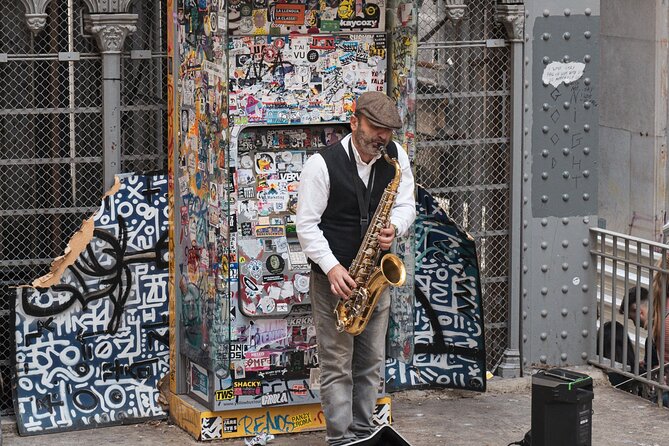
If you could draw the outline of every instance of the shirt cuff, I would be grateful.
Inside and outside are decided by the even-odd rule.
[[[333,254],[329,254],[318,262],[319,267],[320,267],[323,272],[323,273],[327,275],[329,271],[339,263],[335,256]]]
[[[394,226],[396,229],[395,233],[395,237],[398,237],[403,236],[406,231],[399,223],[392,221],[391,220],[391,225],[395,225]]]

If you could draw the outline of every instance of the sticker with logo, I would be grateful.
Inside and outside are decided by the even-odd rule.
[[[272,254],[266,259],[265,265],[268,271],[272,274],[279,274],[283,272],[285,267],[285,261],[280,255],[276,254]]]
[[[218,401],[224,401],[231,400],[235,398],[234,389],[230,388],[229,389],[217,390],[215,393],[215,400]]]
[[[272,406],[284,404],[288,404],[288,396],[286,391],[281,391],[283,392],[271,393],[263,394],[261,398],[261,406]]]
[[[223,421],[223,432],[226,433],[233,433],[237,432],[238,421],[237,418],[224,418]]]
[[[233,384],[234,392],[236,396],[244,396],[251,395],[253,396],[262,394],[262,385],[261,381],[254,381],[235,381]]]

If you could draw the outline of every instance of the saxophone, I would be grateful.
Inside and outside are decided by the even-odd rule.
[[[395,201],[401,178],[401,169],[398,161],[387,154],[385,147],[381,146],[380,151],[386,162],[394,166],[395,174],[393,179],[384,191],[357,254],[348,271],[349,275],[353,278],[357,285],[348,299],[340,298],[335,311],[336,327],[339,332],[345,331],[350,334],[356,336],[363,332],[372,315],[381,294],[389,285],[402,286],[406,279],[406,270],[400,258],[396,255],[388,253],[378,263],[381,252],[378,241],[380,230],[388,226],[390,219],[390,213]]]

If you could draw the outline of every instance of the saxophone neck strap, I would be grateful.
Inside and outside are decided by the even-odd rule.
[[[370,222],[370,212],[371,192],[373,188],[376,170],[376,161],[373,165],[368,183],[366,189],[363,182],[359,175],[351,141],[352,136],[348,144],[349,161],[351,165],[350,173],[352,177],[352,181],[355,189],[360,213],[360,223],[361,237],[363,240]]]

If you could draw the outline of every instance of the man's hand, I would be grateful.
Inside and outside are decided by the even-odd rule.
[[[352,291],[357,285],[346,269],[341,264],[337,264],[326,274],[331,285],[331,292],[340,297],[346,299],[349,297]]]
[[[396,228],[394,225],[390,225],[390,227],[381,229],[378,236],[378,240],[381,250],[389,250],[395,237]]]

